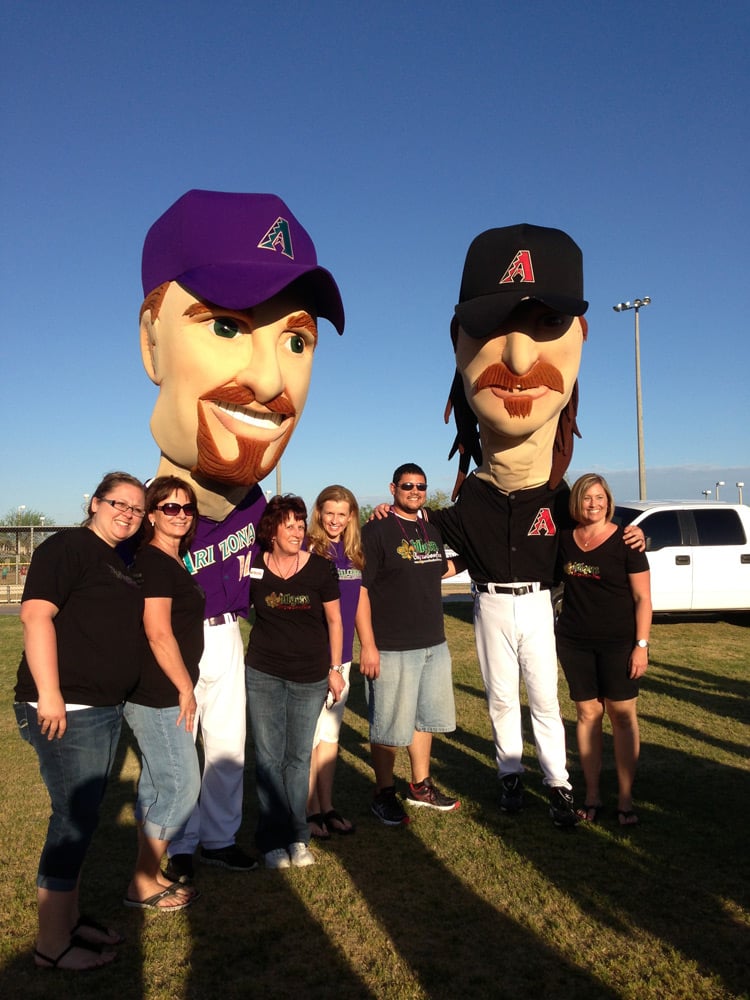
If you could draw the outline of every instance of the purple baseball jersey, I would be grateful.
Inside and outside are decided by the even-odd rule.
[[[184,557],[185,564],[206,593],[205,616],[209,618],[232,612],[247,618],[249,602],[250,567],[257,551],[256,526],[266,506],[265,496],[257,484],[252,488],[239,506],[221,523],[199,516],[197,531],[189,552]]]

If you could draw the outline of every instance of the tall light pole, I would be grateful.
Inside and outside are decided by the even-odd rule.
[[[633,309],[635,316],[635,364],[636,386],[637,432],[639,479],[639,497],[641,501],[646,500],[646,476],[644,451],[642,401],[640,354],[639,311],[641,307],[649,305],[651,301],[650,297],[646,296],[641,299],[619,303],[613,306],[614,311],[619,312]]]
[[[716,496],[715,498],[717,502],[720,499],[719,494],[720,487],[724,487],[725,483],[724,481],[717,481],[715,484]]]
[[[736,482],[736,486],[738,489],[738,501],[741,506],[743,503],[743,493],[742,491],[744,486],[744,482]]]
[[[702,490],[702,494],[707,501],[711,495],[711,490]]]

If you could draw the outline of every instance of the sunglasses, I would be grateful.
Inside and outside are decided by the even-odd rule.
[[[397,488],[406,491],[410,491],[414,489],[418,490],[420,492],[426,492],[427,488],[427,483],[416,483],[408,482],[399,484]]]
[[[197,513],[197,506],[193,503],[189,503],[181,505],[175,502],[168,502],[154,508],[163,513],[168,517],[175,517],[182,511],[187,516],[191,517]]]

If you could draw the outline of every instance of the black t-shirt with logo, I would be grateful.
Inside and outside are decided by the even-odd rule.
[[[37,599],[50,602],[60,609],[53,620],[57,641],[58,668],[61,692],[66,703],[100,707],[118,704],[124,701],[137,685],[145,649],[145,639],[142,626],[143,600],[141,589],[113,548],[87,527],[61,531],[47,538],[34,553],[28,573],[22,601]],[[15,693],[17,701],[37,701],[39,696],[24,653],[19,666]]]
[[[441,580],[447,566],[442,540],[436,527],[420,516],[416,521],[400,517],[391,511],[386,519],[369,521],[362,529],[362,541],[365,558],[363,585],[367,589],[370,600],[375,643],[379,650],[396,651],[428,648],[445,642],[441,588]]]
[[[323,604],[340,599],[337,567],[329,560],[311,553],[309,560],[297,573],[285,579],[272,573],[260,557],[251,573],[250,598],[256,617],[249,639],[245,662],[255,670],[300,683],[310,683],[327,678],[330,662],[328,627]]]
[[[140,577],[144,598],[171,597],[171,626],[184,663],[194,685],[198,681],[200,660],[204,645],[203,622],[205,603],[204,592],[186,568],[165,552],[152,545],[147,545],[137,551],[133,572]],[[133,703],[155,708],[176,707],[179,703],[177,689],[158,664],[148,642],[140,682],[128,700]]]
[[[632,644],[635,639],[635,608],[628,575],[649,571],[647,555],[636,551],[625,544],[622,537],[622,528],[618,528],[612,535],[594,549],[586,550],[579,547],[571,531],[562,531],[560,540],[559,563],[565,587],[562,612],[557,625],[557,635],[571,639],[602,639]]]

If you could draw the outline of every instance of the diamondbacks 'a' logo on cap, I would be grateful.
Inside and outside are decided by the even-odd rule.
[[[504,284],[513,283],[516,281],[533,283],[535,280],[530,250],[519,250],[514,257],[500,280],[499,284]]]
[[[279,216],[258,244],[258,248],[279,251],[290,259],[294,260],[294,255],[289,225],[288,221]]]
[[[557,528],[553,518],[551,510],[547,507],[538,510],[527,536],[538,536],[542,535],[553,536],[557,534]]]

